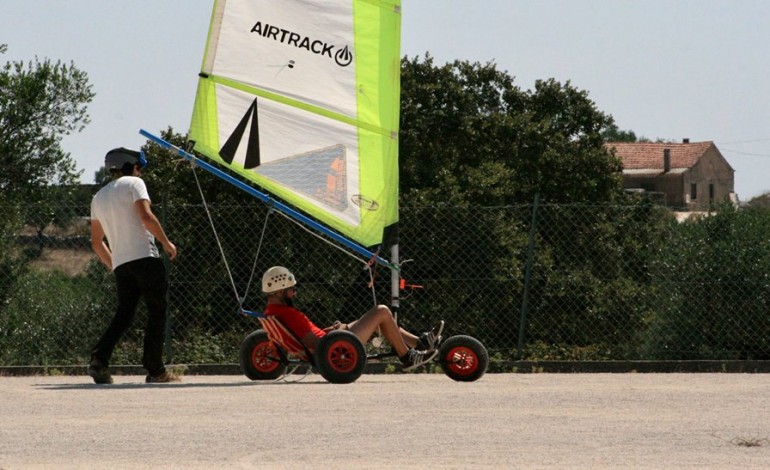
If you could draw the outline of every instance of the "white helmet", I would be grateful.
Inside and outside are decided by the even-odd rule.
[[[264,293],[273,293],[292,287],[296,285],[296,280],[294,276],[287,268],[279,266],[274,266],[267,270],[262,277],[262,289]]]

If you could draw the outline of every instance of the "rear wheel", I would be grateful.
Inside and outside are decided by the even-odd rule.
[[[440,346],[439,351],[439,362],[442,369],[447,376],[456,381],[469,382],[477,380],[484,375],[488,367],[489,359],[487,351],[481,342],[472,337],[463,335],[458,335],[447,338]]]
[[[244,373],[249,379],[256,380],[272,380],[281,377],[285,373],[287,366],[283,360],[281,352],[275,344],[271,342],[265,330],[257,330],[247,336],[242,343],[240,349],[240,361],[241,367]]]
[[[326,334],[319,342],[315,352],[315,363],[320,373],[327,381],[338,384],[355,382],[360,376],[366,365],[366,351],[360,340],[354,333],[344,330],[333,330]]]

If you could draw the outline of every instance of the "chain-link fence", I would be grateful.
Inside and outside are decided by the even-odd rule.
[[[401,208],[400,243],[403,284],[399,322],[408,329],[421,331],[440,318],[447,322],[447,334],[470,334],[486,344],[493,359],[563,360],[770,359],[770,324],[767,313],[770,302],[770,220],[767,210],[723,208],[709,215],[679,222],[668,209],[641,201],[626,206],[542,205],[536,201],[526,205],[489,208]],[[370,274],[365,263],[256,202],[239,206],[210,206],[214,230],[202,205],[153,207],[180,253],[171,266],[167,361],[175,363],[235,364],[240,341],[258,324],[238,314],[240,304],[255,310],[262,309],[261,273],[272,265],[285,265],[296,274],[300,286],[299,307],[320,325],[352,320],[376,303],[390,304],[390,273],[385,268],[374,268],[374,287],[369,289]],[[0,366],[85,364],[92,346],[114,313],[115,297],[112,276],[97,261],[90,248],[87,207],[5,207],[2,213],[19,215],[13,225],[7,218],[0,243]],[[140,364],[144,311],[142,307],[133,326],[115,351],[114,364]]]

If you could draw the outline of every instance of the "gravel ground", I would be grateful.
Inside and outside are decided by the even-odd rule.
[[[0,377],[0,469],[55,468],[282,468],[457,468],[767,468],[770,463],[770,376],[763,374],[488,374],[476,383],[457,383],[439,374],[365,375],[351,385],[331,385],[315,374],[296,382],[255,383],[240,376],[186,376],[181,384],[145,385],[142,376],[116,376],[114,385],[96,386],[85,376]]]

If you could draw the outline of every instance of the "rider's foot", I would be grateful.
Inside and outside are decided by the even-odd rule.
[[[405,355],[400,358],[404,366],[403,371],[406,372],[416,369],[416,368],[429,362],[435,357],[438,352],[434,349],[422,350],[410,349]]]
[[[419,337],[416,349],[423,350],[433,349],[437,348],[440,343],[442,339],[442,334],[444,327],[444,321],[440,320],[436,324],[431,331],[425,332]]]

